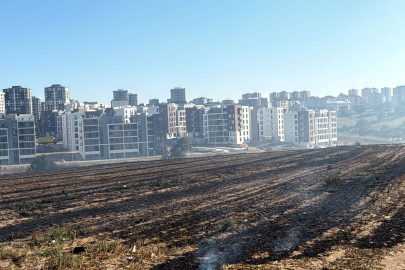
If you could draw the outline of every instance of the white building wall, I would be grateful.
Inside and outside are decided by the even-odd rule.
[[[285,142],[291,143],[295,143],[295,144],[299,143],[298,126],[298,113],[296,112],[292,112],[290,113],[284,113],[284,132]]]
[[[259,109],[259,136],[264,139],[271,139],[275,141],[284,141],[284,108],[276,107],[278,108]]]

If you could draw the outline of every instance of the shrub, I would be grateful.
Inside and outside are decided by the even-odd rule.
[[[54,161],[49,158],[45,156],[37,156],[30,165],[30,166],[27,171],[31,172],[32,171],[44,171],[57,169],[57,167]]]
[[[336,174],[331,173],[327,175],[322,179],[325,189],[329,191],[333,191],[340,187],[342,185],[342,181],[341,177],[337,174]]]
[[[170,157],[184,157],[187,152],[191,151],[191,146],[190,139],[186,136],[182,137],[178,140],[178,141],[170,150]]]

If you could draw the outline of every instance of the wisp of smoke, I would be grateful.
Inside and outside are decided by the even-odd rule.
[[[299,244],[299,236],[301,232],[301,228],[292,228],[281,238],[277,241],[277,244],[273,249],[274,252],[285,252],[290,251],[296,246]]]
[[[202,260],[199,269],[202,270],[212,270],[216,269],[226,263],[234,263],[241,254],[243,250],[243,244],[242,240],[241,235],[237,235],[231,239],[217,239],[214,237],[209,240],[207,245],[202,245],[199,247],[199,251],[197,255],[202,256]],[[221,251],[219,250],[218,246],[222,246]]]
[[[199,268],[201,270],[214,270],[217,266],[218,258],[218,254],[217,250],[216,243],[215,241],[210,241],[210,243],[208,247],[208,250],[204,255],[203,259]]]

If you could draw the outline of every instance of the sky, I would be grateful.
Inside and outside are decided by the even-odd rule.
[[[267,0],[263,1],[216,0],[192,1],[90,0],[82,1],[0,0],[0,84],[1,90],[15,85],[31,88],[34,95],[43,98],[44,87],[57,83],[69,87],[71,98],[83,101],[96,101],[110,105],[113,90],[124,88],[139,95],[139,101],[146,103],[152,98],[158,98],[163,101],[170,97],[170,88],[185,87],[187,100],[203,96],[217,100],[228,98],[237,100],[243,93],[260,92],[267,98],[270,92],[310,90],[314,96],[337,95],[353,88],[376,87],[394,87],[405,84],[405,1],[378,0],[298,1]]]

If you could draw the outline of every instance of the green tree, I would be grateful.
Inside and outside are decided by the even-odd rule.
[[[353,114],[352,113],[350,110],[346,109],[341,109],[340,111],[339,109],[338,115],[342,117],[349,117]]]
[[[364,113],[367,109],[367,107],[362,105],[358,106],[356,106],[352,109],[357,113],[360,114]]]
[[[167,146],[165,145],[163,150],[162,159],[165,160],[170,159],[170,152]]]
[[[37,156],[30,165],[30,167],[26,170],[29,171],[42,171],[53,170],[57,168],[55,162],[46,156]]]
[[[185,136],[178,139],[178,141],[170,150],[170,158],[184,157],[186,153],[191,151],[192,148],[189,137]]]
[[[359,135],[362,136],[367,136],[371,131],[370,122],[364,119],[361,119],[357,121],[356,127],[359,128]]]

